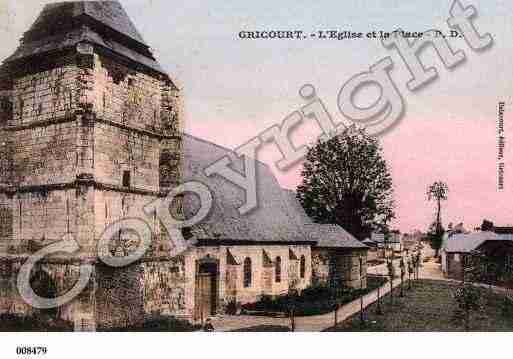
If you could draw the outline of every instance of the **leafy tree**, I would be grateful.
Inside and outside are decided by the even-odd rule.
[[[482,231],[493,231],[494,229],[494,223],[486,219],[484,219],[480,227]]]
[[[447,200],[448,188],[447,184],[441,181],[437,181],[432,184],[428,187],[427,193],[428,201],[435,200],[437,204],[436,221],[437,224],[441,225],[441,201]]]
[[[394,217],[394,209],[392,180],[386,163],[382,155],[382,150],[377,139],[367,136],[363,130],[349,130],[326,141],[319,141],[312,147],[308,151],[302,172],[303,180],[297,191],[297,196],[309,216],[319,223],[338,224],[360,240],[370,236],[371,232],[377,228],[384,228],[389,221]]]

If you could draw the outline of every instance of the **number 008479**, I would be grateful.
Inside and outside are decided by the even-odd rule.
[[[41,346],[18,346],[16,349],[16,354],[19,355],[33,355],[35,356],[46,355],[48,351],[47,347]]]

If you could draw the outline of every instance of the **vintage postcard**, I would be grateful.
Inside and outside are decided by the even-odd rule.
[[[206,349],[205,355],[222,355],[223,349],[195,344],[215,338],[232,342],[227,332],[239,332],[239,352],[257,356],[267,343],[293,351],[309,344],[294,332],[339,332],[306,337],[354,340],[359,348],[370,343],[362,332],[508,332],[513,331],[513,145],[512,105],[513,3],[501,0],[437,0],[251,1],[147,0],[95,1],[0,0],[0,279],[0,358],[58,358],[79,355],[106,357],[97,350],[118,350],[118,357],[163,356],[166,343],[179,346],[177,333],[189,332],[183,342]],[[149,331],[156,345],[146,352],[135,342]],[[266,335],[257,340],[251,332],[281,332],[287,347]],[[336,349],[323,344],[324,355],[336,355]],[[109,337],[116,345],[98,344]]]

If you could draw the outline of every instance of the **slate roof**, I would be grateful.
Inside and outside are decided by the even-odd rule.
[[[362,241],[362,243],[368,246],[373,246],[373,247],[377,245],[377,243],[371,239],[370,238],[366,238],[366,239]]]
[[[290,190],[283,190],[288,203],[289,209],[295,218],[303,225],[303,229],[306,233],[306,237],[316,241],[318,247],[331,248],[369,248],[340,226],[335,224],[322,224],[314,223],[313,221],[306,213],[300,202],[297,200],[295,191]]]
[[[477,249],[480,246],[487,241],[513,241],[513,235],[509,234],[497,234],[492,232],[486,231],[479,232],[475,232],[466,234],[459,233],[449,237],[446,236],[442,244],[442,249],[447,252],[462,253],[467,253]]]
[[[330,224],[318,224],[315,223],[311,224],[305,224],[305,230],[307,231],[309,239],[317,241],[317,246],[323,248],[353,248],[368,249],[368,246],[359,241],[354,237],[338,225]]]
[[[208,177],[204,174],[204,169],[218,160],[226,156],[236,159],[232,162],[233,169],[243,173],[243,164],[233,151],[201,139],[185,134],[182,141],[182,173],[184,181],[196,180],[207,185],[213,193],[214,200],[212,210],[205,220],[191,229],[194,238],[200,241],[230,240],[246,242],[299,242],[312,243],[317,242],[319,246],[350,248],[368,248],[338,226],[314,224],[308,217],[295,197],[292,191],[283,190],[268,166],[256,160],[256,169],[258,208],[244,215],[240,215],[237,208],[245,203],[245,192],[241,189],[224,178],[216,175]],[[194,214],[200,205],[194,196],[186,196],[184,203],[184,208],[186,215]]]
[[[159,73],[166,74],[152,54],[149,48],[118,1],[76,1],[74,2],[62,2],[46,5],[30,29],[25,33],[17,50],[4,62],[11,62],[33,56],[74,47],[81,42],[87,42],[142,64]]]
[[[269,242],[280,241],[284,242],[309,241],[294,218],[291,218],[282,190],[270,169],[263,163],[256,161],[257,190],[258,207],[247,214],[240,215],[238,208],[245,203],[245,191],[217,174],[208,178],[202,170],[227,155],[237,158],[233,163],[234,169],[243,173],[243,165],[241,159],[236,157],[233,151],[203,140],[184,134],[182,145],[182,173],[184,181],[196,180],[206,184],[213,193],[213,207],[208,217],[201,223],[192,228],[193,235],[197,240],[214,238],[253,242],[258,241]],[[198,209],[198,200],[193,196],[186,196],[184,207],[186,214],[190,215]]]
[[[44,33],[51,29],[58,28],[72,19],[76,19],[85,15],[138,42],[142,44],[146,44],[123,8],[119,1],[66,1],[46,5],[32,26],[30,30],[26,33],[26,37],[31,36],[37,36],[37,33]]]

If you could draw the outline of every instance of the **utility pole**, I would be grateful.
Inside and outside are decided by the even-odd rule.
[[[360,255],[359,260],[360,268],[359,266],[360,274],[360,319],[362,326],[364,322],[364,318],[363,299],[363,257],[364,256]]]
[[[291,331],[294,332],[295,332],[295,313],[294,308],[291,308],[290,313],[291,327]]]
[[[405,266],[404,259],[405,258],[401,257],[400,262],[401,278],[401,282],[400,287],[401,285],[400,292],[400,297],[404,297],[403,286],[404,277],[405,273]]]
[[[334,325],[335,327],[338,323],[338,314],[339,304],[337,303],[335,304],[334,319]]]
[[[417,265],[416,269],[417,271],[417,281],[419,278],[419,272],[421,263],[420,254],[420,249],[417,253],[417,261],[416,259]]]
[[[335,327],[338,323],[338,311],[339,307],[337,293],[336,287],[334,285],[332,286],[333,290],[333,294],[332,292],[334,307],[334,325]]]
[[[387,263],[388,274],[390,283],[390,304],[393,304],[393,287],[394,273],[393,260],[388,260]]]
[[[411,258],[408,258],[407,267],[408,265],[408,290],[410,290],[412,289],[411,284],[411,275],[413,271],[412,263]]]
[[[383,313],[381,307],[380,289],[380,287],[378,284],[377,293],[377,303],[376,314],[378,315],[382,315]]]

